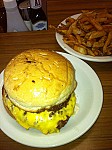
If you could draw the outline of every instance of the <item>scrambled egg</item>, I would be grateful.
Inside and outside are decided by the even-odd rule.
[[[74,109],[76,102],[75,94],[71,94],[70,100],[68,102],[67,106],[55,112],[55,113],[52,111],[45,110],[45,111],[39,113],[27,112],[21,109],[20,109],[13,104],[8,98],[6,98],[5,103],[5,104],[8,108],[19,124],[25,128],[28,129],[31,127],[35,128],[39,130],[43,133],[46,134],[50,133],[59,132],[59,130],[57,126],[58,126],[59,121],[64,120],[62,121],[66,121],[68,117],[69,117],[74,113]]]

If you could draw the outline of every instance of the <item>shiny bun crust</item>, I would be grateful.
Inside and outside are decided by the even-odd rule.
[[[17,106],[27,111],[37,111],[38,109],[50,107],[61,103],[66,100],[76,87],[75,75],[75,71],[72,65],[66,58],[59,54],[55,52],[46,50],[42,50],[38,49],[39,50],[29,50],[25,51],[18,55],[9,62],[4,72],[4,87],[11,101]]]

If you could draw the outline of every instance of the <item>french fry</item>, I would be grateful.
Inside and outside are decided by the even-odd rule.
[[[105,46],[104,45],[104,43],[102,42],[93,42],[95,43],[91,46],[97,48]]]
[[[87,32],[93,28],[93,25],[89,24],[80,23],[80,26],[83,31],[84,29],[84,32]]]
[[[77,26],[77,21],[76,21],[69,27],[71,27],[73,32],[72,32],[74,35],[79,34],[81,34],[81,28],[80,30]]]
[[[66,35],[63,37],[63,41],[68,45],[73,48],[75,44],[78,44],[78,42],[76,38],[72,35]]]
[[[80,45],[82,43],[81,38],[79,34],[77,34],[75,35],[78,42]]]
[[[89,47],[93,47],[94,44],[96,40],[94,39],[90,40],[88,40],[86,46]]]
[[[112,31],[112,24],[109,24],[105,25],[101,25],[103,26],[103,30],[107,32],[108,32]]]
[[[110,44],[107,48],[107,55],[112,55],[112,44]]]
[[[87,55],[87,51],[86,47],[83,47],[85,46],[75,44],[74,46],[74,50],[82,54]]]
[[[104,17],[100,18],[96,18],[96,21],[100,23],[105,22],[107,22],[108,18]]]
[[[67,35],[71,35],[73,31],[73,30],[72,26],[70,26],[66,33]]]
[[[89,40],[90,40],[101,37],[106,35],[106,32],[104,31],[93,31],[89,38]]]
[[[88,49],[87,50],[88,55],[95,56],[94,52],[92,50]]]
[[[68,18],[67,18],[65,22],[66,22],[66,26],[68,27],[73,23],[75,22],[75,19],[70,17]]]
[[[95,56],[102,56],[104,54],[99,50],[97,49],[93,51]]]
[[[111,30],[108,34],[107,40],[106,41],[103,47],[103,53],[106,54],[108,52],[107,47],[111,42],[112,40],[112,32]]]
[[[101,31],[99,30],[103,30],[103,28],[98,21],[91,17],[88,17],[88,19],[93,26],[98,30]]]

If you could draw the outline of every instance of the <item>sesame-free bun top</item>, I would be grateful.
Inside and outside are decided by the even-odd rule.
[[[75,71],[72,65],[66,58],[61,55],[57,53],[52,51],[46,50],[36,49],[38,50],[28,50],[23,52],[12,59],[8,64],[5,69],[4,74],[4,87],[11,101],[17,106],[27,111],[37,111],[38,109],[45,108],[55,105],[59,104],[65,101],[74,90],[76,86],[75,75]]]

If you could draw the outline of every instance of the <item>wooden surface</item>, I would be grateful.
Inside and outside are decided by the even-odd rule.
[[[102,109],[99,117],[91,129],[82,136],[76,140],[68,144],[59,147],[53,148],[48,148],[48,150],[82,150],[111,150],[112,148],[112,62],[104,63],[98,63],[86,61],[96,72],[100,79],[103,87],[104,95],[104,100]],[[12,57],[21,52],[27,49],[39,48],[50,49],[50,50],[63,51],[59,45],[57,44],[54,31],[53,31],[49,29],[48,31],[27,32],[15,33],[0,33],[0,72],[3,70]],[[47,2],[48,18],[49,24],[55,25],[57,26],[62,20],[71,15],[78,13],[83,9],[87,9],[112,8],[112,1],[110,0],[48,0]],[[33,150],[35,149],[40,150],[40,148],[35,148],[26,146],[16,142],[11,139],[0,130],[0,150],[7,150],[11,149],[16,150]]]

